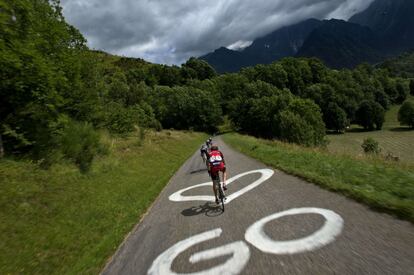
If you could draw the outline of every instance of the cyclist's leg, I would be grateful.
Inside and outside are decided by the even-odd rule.
[[[223,189],[226,190],[227,190],[226,182],[227,178],[227,176],[226,167],[224,167],[222,171],[223,175]]]
[[[215,178],[215,177],[219,176],[218,174],[216,175],[211,174],[212,182],[213,186],[213,190],[215,197],[216,203],[218,200],[218,196],[217,191],[218,191],[214,182]]]

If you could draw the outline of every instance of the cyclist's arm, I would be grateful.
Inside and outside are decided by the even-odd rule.
[[[225,165],[225,161],[224,156],[222,152],[220,152],[224,165]]]

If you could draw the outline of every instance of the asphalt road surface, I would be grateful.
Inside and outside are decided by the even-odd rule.
[[[228,171],[228,198],[224,213],[213,201],[211,184],[206,170],[198,151],[185,163],[168,184],[143,219],[133,230],[104,269],[103,274],[178,274],[182,273],[203,274],[414,274],[414,226],[408,222],[399,220],[389,215],[372,211],[363,205],[267,166],[233,150],[224,144],[219,137],[213,141],[218,144],[225,157]]]

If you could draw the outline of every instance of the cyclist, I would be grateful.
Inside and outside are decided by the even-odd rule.
[[[226,183],[227,174],[226,173],[226,167],[224,157],[221,151],[218,150],[218,146],[214,144],[211,146],[211,150],[208,156],[208,169],[211,177],[213,181],[218,177],[219,179],[220,177],[220,172],[224,173],[223,174],[223,190],[227,190]],[[213,182],[213,189],[217,205],[219,201],[216,188]]]
[[[206,146],[210,149],[212,145],[212,139],[210,136],[206,141]]]
[[[203,144],[200,149],[201,156],[203,160],[203,164],[204,162],[206,165],[206,160],[207,162],[209,152],[207,151],[209,151],[207,145]]]

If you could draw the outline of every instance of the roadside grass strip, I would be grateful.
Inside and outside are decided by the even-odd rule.
[[[43,170],[33,163],[6,159],[0,161],[0,230],[1,234],[0,249],[0,274],[98,274],[104,266],[109,257],[113,254],[126,235],[140,219],[175,172],[198,147],[206,137],[204,134],[172,131],[148,132],[142,147],[136,136],[124,138],[110,138],[111,150],[109,155],[95,160],[91,172],[85,175],[80,174],[76,167],[68,164],[56,164],[49,170]]]
[[[232,133],[223,135],[224,141],[236,150],[259,160],[269,165],[319,185],[329,190],[338,192],[374,208],[397,216],[404,219],[414,222],[414,167],[395,163],[389,163],[379,159],[371,158],[360,158],[344,155],[330,153],[320,149],[307,148],[285,143],[254,138],[254,137]]]

